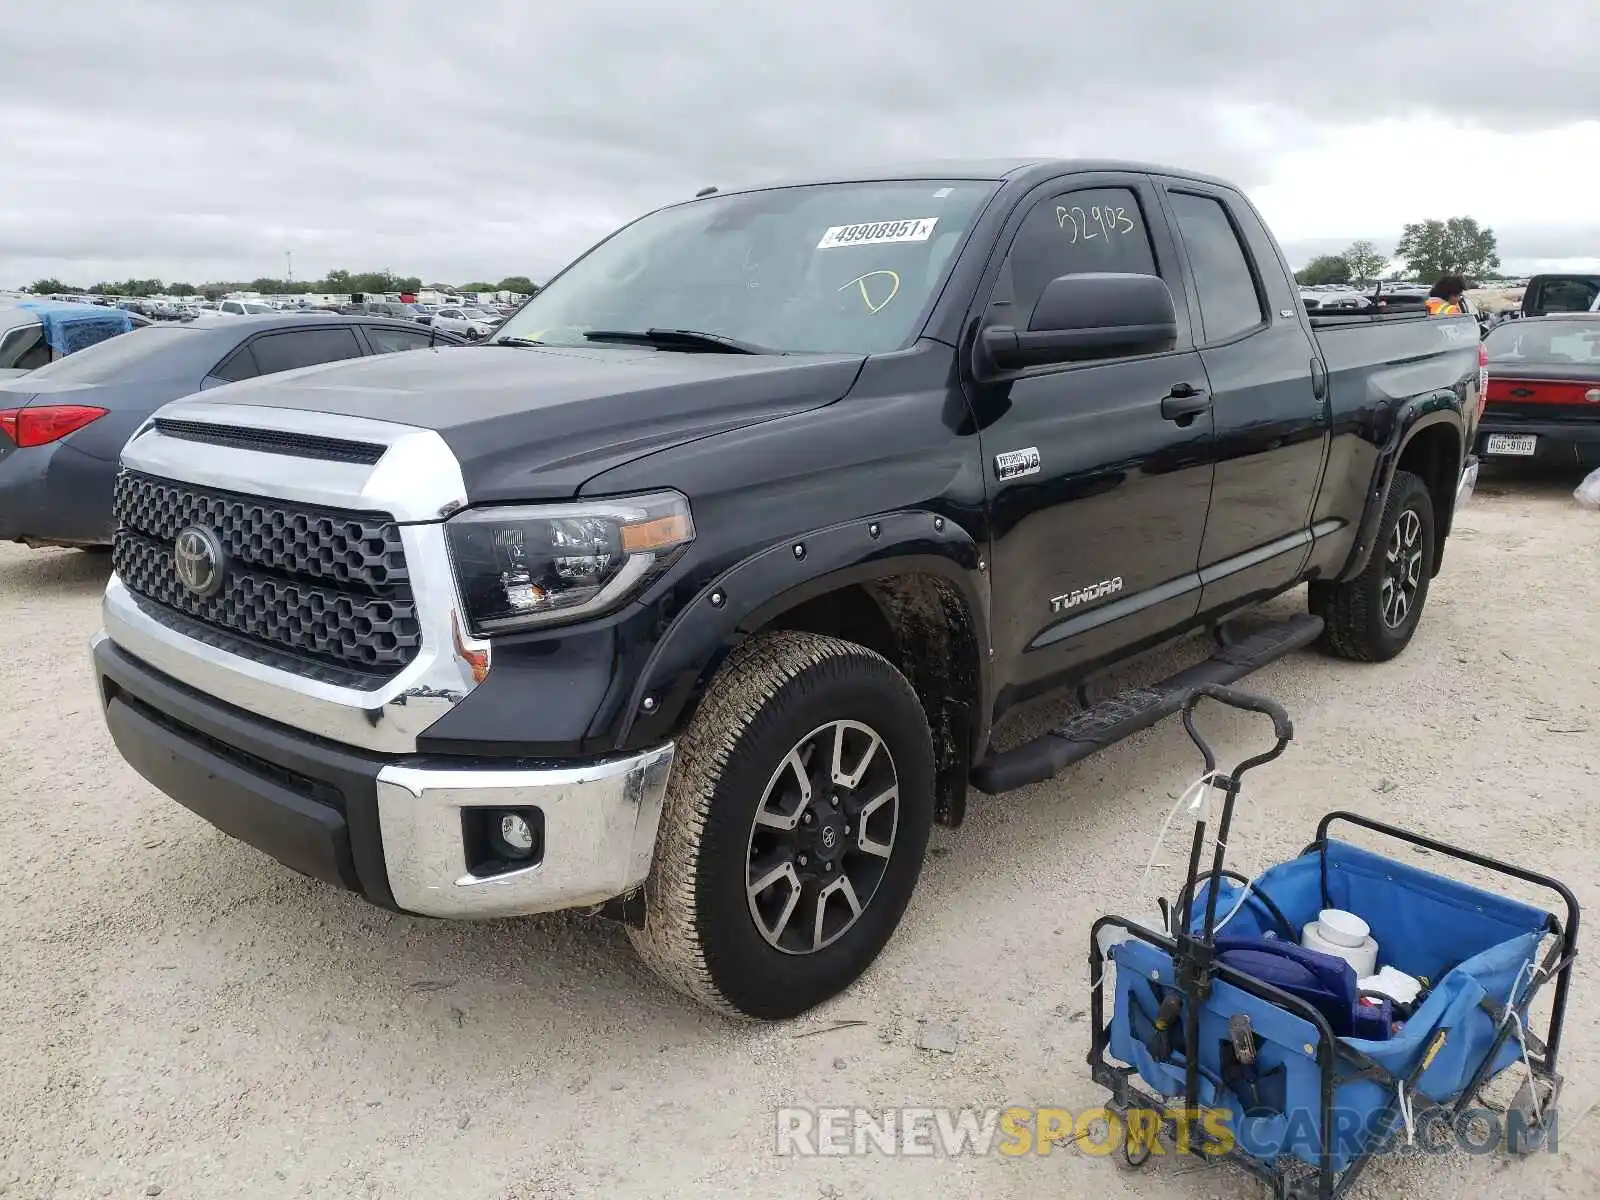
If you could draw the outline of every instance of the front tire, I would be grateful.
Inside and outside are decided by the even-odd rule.
[[[934,772],[931,739],[922,707],[906,678],[880,655],[850,642],[809,633],[781,632],[755,638],[736,649],[716,676],[679,743],[648,882],[644,925],[628,933],[643,960],[672,987],[720,1011],[768,1020],[797,1016],[845,989],[874,961],[900,922],[920,873],[933,816]]]
[[[1345,583],[1313,582],[1309,590],[1310,609],[1327,623],[1319,645],[1334,656],[1361,662],[1388,661],[1403,652],[1414,634],[1428,594],[1435,555],[1436,522],[1432,496],[1423,480],[1411,472],[1398,470],[1393,477],[1371,557],[1360,575]]]

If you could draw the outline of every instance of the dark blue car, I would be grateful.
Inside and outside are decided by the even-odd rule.
[[[287,314],[255,317],[217,316],[183,324],[162,324],[124,334],[14,378],[0,380],[0,541],[22,541],[31,545],[108,546],[112,536],[112,495],[120,452],[140,423],[170,400],[225,384],[310,365],[382,353],[465,345],[463,338],[405,321],[381,318]]]

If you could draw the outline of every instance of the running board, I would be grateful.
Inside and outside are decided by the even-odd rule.
[[[976,765],[971,774],[971,785],[984,793],[999,794],[1056,776],[1062,770],[1178,712],[1191,689],[1205,683],[1228,684],[1313,643],[1324,630],[1322,617],[1303,615],[1236,637],[1218,636],[1219,647],[1211,658],[1187,668],[1150,687],[1133,688],[1103,699],[1032,742],[988,757]]]

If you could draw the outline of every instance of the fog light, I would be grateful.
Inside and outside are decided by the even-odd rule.
[[[468,870],[475,875],[489,876],[530,867],[542,861],[544,852],[544,813],[536,807],[510,808],[474,808],[462,809],[464,849]]]
[[[532,831],[525,818],[513,813],[507,813],[501,819],[499,828],[501,842],[510,855],[517,857],[525,857],[531,854],[534,840]]]

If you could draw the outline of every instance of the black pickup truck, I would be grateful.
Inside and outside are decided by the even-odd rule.
[[[960,824],[970,792],[1000,793],[1043,778],[1170,713],[1196,682],[1227,682],[1310,643],[1349,660],[1390,660],[1413,637],[1458,504],[1476,476],[1468,455],[1481,402],[1479,339],[1471,317],[1306,313],[1286,261],[1250,202],[1226,182],[1157,167],[1113,162],[1032,161],[954,165],[706,195],[641,217],[578,258],[483,345],[351,361],[218,388],[160,409],[125,447],[115,499],[119,530],[93,658],[111,734],[135,769],[185,806],[292,867],[406,913],[491,918],[582,907],[624,921],[643,956],[670,983],[714,1007],[766,1019],[794,1015],[849,986],[891,938],[916,884],[932,822]],[[1215,653],[1155,687],[1107,693],[1105,668],[1196,629],[1215,634]],[[1064,724],[1027,745],[997,751],[990,733],[1008,709],[1048,693],[1062,698]],[[1284,623],[1235,620],[1260,601],[1308,583],[1308,612]]]

